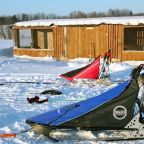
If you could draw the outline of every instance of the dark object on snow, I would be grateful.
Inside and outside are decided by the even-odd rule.
[[[48,99],[40,100],[41,99],[37,96],[33,97],[35,98],[27,98],[27,100],[30,104],[33,103],[40,103],[38,104],[43,103],[48,101]]]
[[[140,64],[140,65],[133,69],[131,73],[131,77],[137,79],[138,79],[138,78],[140,75],[141,70],[144,69],[144,64]]]
[[[4,83],[0,83],[0,86],[6,85]]]
[[[43,94],[41,95],[46,94],[57,95],[61,95],[63,93],[57,90],[44,90],[44,91],[39,94]]]
[[[46,102],[48,102],[48,99],[43,99],[45,100],[40,100],[36,103],[40,104]]]
[[[98,56],[93,62],[88,65],[78,69],[74,70],[71,71],[64,74],[61,74],[60,76],[70,81],[72,81],[74,79],[84,78],[85,79],[97,79],[99,76],[100,58],[100,56]]]
[[[30,103],[34,103],[39,101],[39,97],[37,96],[36,96],[32,98],[27,98],[27,101]]]

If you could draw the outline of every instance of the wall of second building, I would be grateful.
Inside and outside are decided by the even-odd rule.
[[[60,59],[64,57],[70,59],[76,58],[79,57],[95,57],[99,55],[102,55],[109,49],[113,50],[112,51],[112,57],[116,59],[121,59],[121,56],[123,44],[123,26],[121,25],[99,25],[97,26],[73,26],[55,27],[53,28],[54,42],[55,53],[55,57]]]
[[[143,29],[144,26],[131,26],[117,25],[113,25],[109,24],[109,25],[86,26],[72,26],[58,27],[54,27],[54,46],[55,50],[54,54],[56,58],[60,59],[65,58],[71,59],[79,57],[95,57],[99,55],[103,56],[104,53],[109,49],[111,49],[112,57],[114,59],[121,60],[119,61],[132,60],[139,60],[144,61],[144,50],[140,50],[139,52],[133,43],[135,41],[130,41],[131,38],[137,41],[137,45],[144,45],[144,33]],[[125,49],[125,45],[127,41],[128,39],[128,43],[129,45],[129,41],[135,48],[135,49],[129,50]],[[138,29],[136,35],[131,35],[132,29]],[[126,34],[125,31],[129,28],[130,29]]]

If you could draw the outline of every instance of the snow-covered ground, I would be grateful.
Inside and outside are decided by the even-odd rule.
[[[110,78],[111,82],[107,84],[104,83],[98,84],[95,80],[86,82],[85,83],[78,81],[74,83],[69,83],[58,75],[66,72],[83,66],[88,64],[89,60],[80,58],[66,62],[62,61],[57,61],[51,58],[32,58],[24,56],[22,57],[13,57],[12,54],[13,41],[8,41],[0,40],[0,133],[17,133],[23,130],[31,128],[24,122],[28,118],[47,111],[66,105],[92,97],[104,92],[113,87],[117,85],[116,81],[120,80],[124,80],[128,79],[132,69],[141,63],[144,63],[144,61],[138,62],[132,61],[134,62],[112,63],[110,66]],[[21,135],[19,135],[15,138],[5,139],[0,138],[0,144],[48,144],[53,143],[41,135],[38,135],[33,132],[28,132]],[[48,98],[48,102],[40,104],[29,104],[27,101],[27,97],[33,97],[37,95],[40,96],[41,99]],[[40,92],[53,89],[61,91],[63,93],[60,95],[40,95]],[[86,141],[82,141],[78,143],[93,144],[96,142]],[[125,143],[143,143],[144,141],[131,141],[129,142],[122,142]],[[41,82],[39,83],[10,83],[8,82]],[[61,143],[73,143],[75,142],[62,141]],[[45,82],[50,84],[41,84]]]

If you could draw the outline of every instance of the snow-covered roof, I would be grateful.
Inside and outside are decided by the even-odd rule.
[[[26,27],[31,26],[45,26],[60,25],[60,26],[65,25],[98,25],[103,23],[108,24],[116,24],[131,25],[135,25],[144,24],[144,16],[127,16],[125,17],[110,17],[94,18],[88,18],[72,19],[55,19],[35,20],[20,22],[15,23],[14,26],[22,26]]]

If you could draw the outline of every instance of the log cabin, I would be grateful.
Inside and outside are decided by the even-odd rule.
[[[131,60],[144,61],[144,16],[131,16],[129,17],[114,17],[92,18],[70,19],[58,19],[36,20],[15,23],[12,28],[13,32],[13,37],[15,44],[13,51],[14,55],[20,56],[25,55],[35,57],[44,57],[51,56],[58,60],[64,60],[78,58],[78,57],[91,58],[97,57],[99,55],[103,56],[104,52],[111,48],[112,58],[121,61]]]

